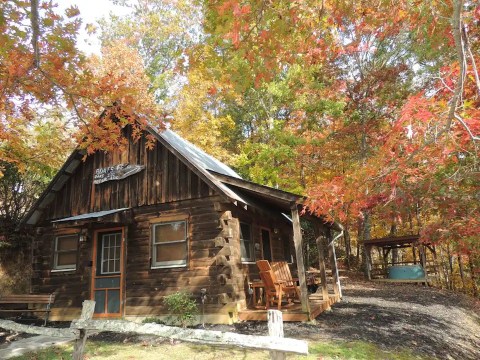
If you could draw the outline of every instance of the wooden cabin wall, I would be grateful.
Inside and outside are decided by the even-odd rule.
[[[46,212],[44,219],[57,219],[92,212],[122,208],[126,207],[130,208],[204,197],[214,195],[213,190],[163,145],[158,142],[153,150],[147,150],[145,137],[141,137],[137,143],[130,142],[125,150],[117,150],[111,153],[98,152],[88,158],[78,168],[58,193]],[[125,179],[117,181],[110,181],[93,186],[93,178],[96,169],[127,163],[147,166],[144,170]]]
[[[52,227],[36,229],[38,234],[35,238],[32,244],[33,257],[32,293],[47,294],[56,293],[55,303],[52,309],[52,314],[51,319],[72,319],[79,316],[81,309],[83,300],[90,298],[90,282],[91,268],[88,262],[91,258],[91,244],[87,243],[79,243],[77,259],[77,269],[68,271],[52,271],[53,263],[54,237],[59,235],[76,234],[80,234],[80,228],[74,228],[57,230]]]
[[[167,314],[162,302],[163,296],[179,291],[191,292],[198,301],[200,297],[200,289],[205,288],[207,292],[206,313],[223,314],[227,316],[232,316],[237,306],[237,301],[244,297],[244,292],[239,292],[235,277],[235,269],[240,267],[235,258],[240,256],[238,250],[232,247],[231,239],[236,236],[234,222],[229,212],[221,210],[218,205],[222,199],[218,197],[210,197],[197,200],[184,201],[176,203],[174,207],[165,204],[158,207],[159,212],[152,213],[142,209],[135,210],[135,222],[129,228],[127,251],[126,278],[126,307],[125,312],[127,316],[149,316]],[[174,215],[188,215],[189,249],[187,267],[177,268],[151,269],[151,237],[151,219]]]

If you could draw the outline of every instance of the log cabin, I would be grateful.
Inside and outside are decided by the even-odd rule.
[[[244,180],[235,171],[170,130],[159,131],[149,126],[139,141],[130,141],[126,149],[109,152],[98,152],[86,158],[83,150],[78,149],[73,152],[23,220],[24,226],[34,227],[32,292],[40,294],[56,293],[56,302],[51,313],[51,320],[70,320],[79,317],[83,299],[96,300],[95,317],[137,319],[166,316],[167,310],[162,303],[163,296],[179,291],[186,291],[198,298],[203,290],[206,294],[204,321],[211,323],[231,323],[240,319],[251,304],[251,282],[259,276],[255,260],[287,261],[299,277],[302,295],[300,313],[294,320],[308,320],[315,316],[308,298],[302,251],[299,214],[304,197]],[[318,217],[317,228],[328,234],[331,226]],[[155,147],[150,151],[146,146],[146,133],[155,136]],[[131,139],[128,127],[125,136]]]

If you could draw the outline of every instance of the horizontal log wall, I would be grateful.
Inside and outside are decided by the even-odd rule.
[[[70,308],[81,309],[83,299],[89,299],[90,295],[90,289],[91,269],[89,262],[92,256],[91,243],[83,242],[79,243],[77,259],[77,268],[74,270],[56,272],[51,270],[53,266],[54,237],[67,234],[78,234],[81,228],[75,228],[59,230],[54,230],[51,226],[38,231],[41,232],[33,241],[33,256],[32,293],[45,294],[56,293],[55,303],[52,308],[52,314],[56,312],[60,308]]]
[[[215,204],[221,201],[220,197],[209,197],[201,200],[183,201],[176,204],[175,209],[166,210],[149,214],[139,214],[135,216],[134,224],[130,226],[127,247],[126,280],[126,305],[125,312],[126,316],[148,316],[159,315],[167,313],[162,301],[164,296],[179,291],[190,292],[199,301],[201,288],[207,289],[206,313],[224,313],[227,317],[229,312],[235,312],[237,300],[245,297],[243,288],[238,285],[236,280],[240,264],[234,259],[239,258],[239,249],[231,247],[231,240],[235,234],[235,229],[230,225],[231,214],[217,210]],[[188,261],[186,267],[177,268],[151,269],[151,229],[152,219],[161,221],[162,216],[169,217],[177,215],[186,215],[188,223]],[[219,259],[226,259],[222,263]]]

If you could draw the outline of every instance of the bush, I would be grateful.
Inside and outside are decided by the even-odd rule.
[[[153,323],[163,325],[165,325],[165,321],[162,320],[158,318],[154,317],[148,317],[144,319],[143,319],[142,323]]]
[[[182,292],[177,292],[170,295],[164,297],[163,301],[169,312],[172,319],[174,323],[179,324],[183,327],[187,327],[187,325],[192,324],[195,317],[198,313],[198,308],[196,302],[192,298],[193,295],[188,293]]]

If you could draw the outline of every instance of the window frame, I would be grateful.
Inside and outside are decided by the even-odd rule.
[[[239,236],[240,250],[240,254],[241,262],[244,263],[255,263],[255,245],[253,237],[252,225],[251,224],[246,222],[240,221],[239,224]],[[246,241],[250,242],[250,251],[251,257],[249,258],[244,258],[242,252],[242,241],[244,244],[245,240],[245,239],[242,238],[242,233],[241,229],[242,225],[246,225],[249,227],[249,231],[250,239]]]
[[[63,234],[61,235],[56,235],[54,239],[53,256],[52,272],[71,271],[77,271],[78,258],[79,234]],[[76,240],[76,248],[73,250],[58,250],[58,240],[61,238],[66,238],[69,237],[74,237]],[[65,265],[58,265],[58,255],[66,253],[75,253],[75,262],[71,264]]]
[[[187,267],[188,261],[189,248],[188,241],[189,238],[188,233],[188,222],[186,218],[180,218],[178,219],[173,219],[162,221],[156,222],[151,224],[151,263],[150,265],[151,269],[181,268]],[[175,223],[184,223],[185,232],[184,236],[184,240],[179,240],[163,242],[156,242],[155,235],[155,230],[157,226],[163,226]],[[175,260],[156,262],[157,251],[157,245],[179,244],[181,243],[185,243],[185,260]]]

